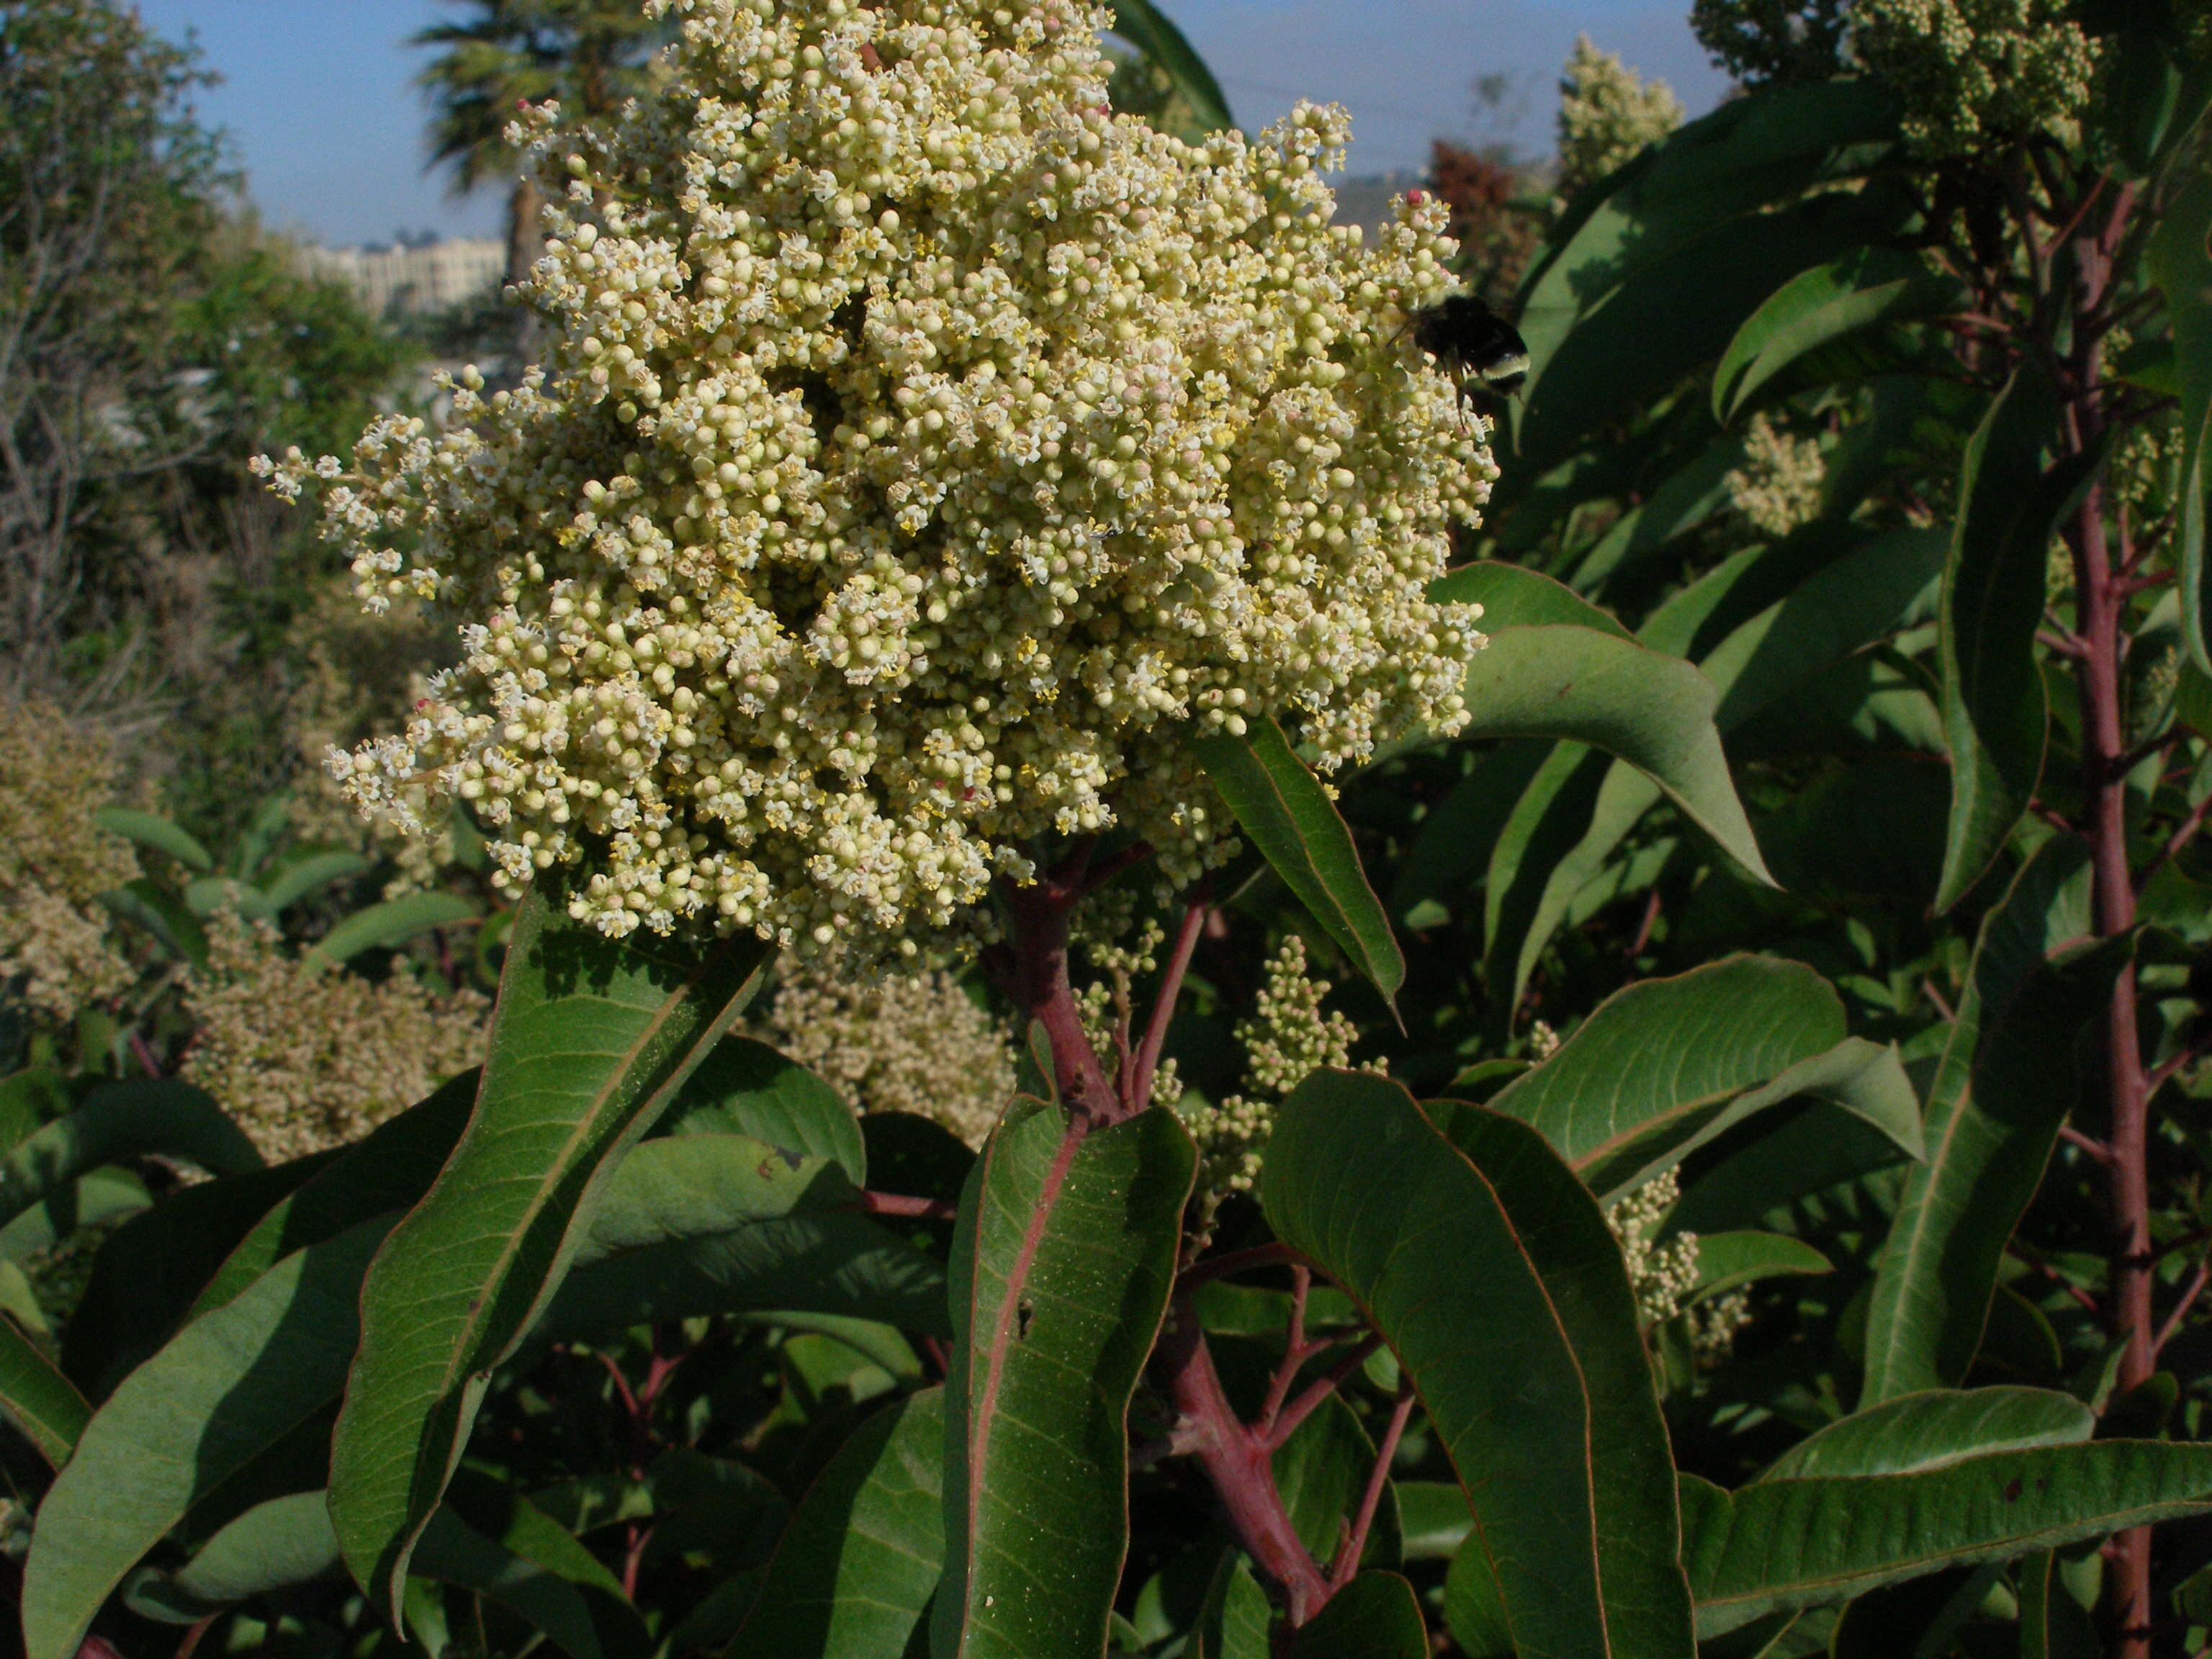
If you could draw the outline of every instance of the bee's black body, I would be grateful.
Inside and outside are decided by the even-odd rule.
[[[1517,392],[1526,379],[1528,365],[1527,348],[1518,331],[1475,295],[1462,293],[1449,295],[1435,306],[1413,313],[1409,326],[1413,343],[1437,360],[1457,380],[1463,398],[1471,398],[1477,388],[1506,398]]]

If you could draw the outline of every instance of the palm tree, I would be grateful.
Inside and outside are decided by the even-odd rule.
[[[605,117],[647,86],[648,60],[672,32],[670,23],[646,16],[639,0],[450,0],[474,15],[421,31],[411,42],[440,53],[416,77],[433,103],[430,167],[449,167],[457,193],[496,180],[510,184],[508,280],[524,278],[543,247],[538,227],[541,194],[503,134],[519,103],[557,99],[568,118],[587,121]]]

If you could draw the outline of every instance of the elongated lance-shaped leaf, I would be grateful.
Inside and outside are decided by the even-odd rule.
[[[1400,1085],[1373,1075],[1321,1071],[1301,1084],[1279,1111],[1261,1176],[1260,1200],[1279,1237],[1312,1259],[1354,1298],[1412,1381],[1474,1508],[1477,1547],[1492,1561],[1521,1659],[1644,1656],[1685,1659],[1692,1652],[1688,1596],[1677,1560],[1673,1466],[1621,1258],[1595,1199],[1531,1127],[1483,1108],[1458,1106],[1450,1140]]]
[[[769,1563],[760,1592],[731,1650],[736,1653],[839,1655],[842,1659],[902,1659],[939,1581],[943,1557],[942,1475],[945,1461],[943,1391],[931,1389],[882,1411],[856,1431],[806,1493]]]
[[[1369,884],[1348,830],[1325,788],[1297,757],[1272,716],[1253,718],[1245,735],[1197,738],[1196,755],[1243,830],[1303,905],[1392,1006],[1406,969],[1387,914]]]
[[[938,1659],[1095,1659],[1101,1652],[1127,1550],[1127,1413],[1139,1370],[1156,1338],[1174,1273],[1182,1212],[1195,1170],[1195,1148],[1172,1112],[1149,1109],[1119,1125],[1084,1136],[1054,1107],[1020,1103],[990,1140],[963,1194],[950,1297],[958,1334],[945,1386],[945,1568],[933,1615],[930,1652]]]
[[[386,1217],[287,1257],[246,1292],[191,1324],[121,1383],[86,1426],[72,1456],[40,1504],[24,1578],[22,1608],[27,1659],[70,1659],[106,1596],[196,1502],[337,1395],[356,1345],[362,1277],[392,1220]]]
[[[836,1159],[855,1185],[867,1182],[866,1151],[858,1116],[827,1081],[764,1042],[735,1035],[724,1037],[694,1071],[665,1118],[653,1127],[655,1135],[730,1133],[744,1134],[792,1152]]]
[[[1778,1276],[1826,1274],[1833,1271],[1832,1262],[1812,1246],[1791,1236],[1750,1231],[1698,1235],[1697,1280],[1683,1297],[1685,1305],[1710,1299],[1741,1285]]]
[[[1939,315],[1962,307],[1968,297],[1961,283],[1937,275],[1901,248],[1870,246],[1853,250],[1841,258],[1807,270],[1774,292],[1743,324],[1724,353],[1713,378],[1712,405],[1717,419],[1729,422],[1775,376],[1808,354],[1866,327]]]
[[[1791,1448],[1758,1478],[1764,1480],[1915,1473],[2005,1450],[2086,1442],[2094,1431],[2095,1419],[2087,1407],[2069,1394],[2002,1385],[1966,1391],[1933,1390],[1901,1396],[1831,1423]]]
[[[2109,1439],[2081,1444],[2013,1449],[1918,1473],[1759,1482],[1730,1493],[1695,1477],[1682,1478],[1683,1559],[1697,1601],[1699,1637],[1718,1636],[1778,1610],[1829,1604],[1944,1568],[2007,1559],[2212,1508],[2212,1447]]]
[[[1474,737],[1549,737],[1583,743],[1626,762],[1646,775],[1756,882],[1773,885],[1735,793],[1713,719],[1718,700],[1713,688],[1691,665],[1595,629],[1552,624],[1499,629],[1472,660],[1462,693],[1472,717],[1465,735]]]
[[[514,923],[474,1116],[424,1200],[391,1234],[363,1287],[361,1343],[334,1437],[331,1473],[331,1514],[350,1569],[381,1610],[398,1607],[412,1546],[434,1512],[459,1455],[490,1373],[556,1293],[612,1165],[668,1103],[759,982],[769,952],[750,935],[722,939],[693,952],[642,932],[618,942],[568,916],[562,894],[534,885]]]
[[[135,1153],[158,1153],[184,1159],[217,1175],[261,1168],[262,1159],[248,1138],[204,1091],[172,1079],[143,1079],[104,1085],[90,1092],[74,1112],[30,1133],[0,1159],[0,1221],[11,1219],[85,1172],[102,1164]]]
[[[1495,561],[1479,561],[1454,568],[1429,584],[1426,596],[1435,603],[1477,604],[1484,606],[1480,620],[1488,632],[1508,627],[1563,624],[1589,628],[1627,641],[1633,636],[1619,620],[1562,582],[1524,567]]]
[[[1636,269],[1604,300],[1577,319],[1546,362],[1536,361],[1537,338],[1529,338],[1534,373],[1517,406],[1516,447],[1526,465],[1548,468],[1602,424],[1630,416],[1690,372],[1721,356],[1742,325],[1778,288],[1807,266],[1890,238],[1910,222],[1918,203],[1894,181],[1876,179],[1856,194],[1824,191],[1771,211],[1714,222]]]
[[[1235,125],[1223,91],[1203,58],[1192,47],[1178,28],[1149,0],[1112,0],[1112,30],[1139,47],[1147,59],[1164,74],[1191,109],[1199,124],[1207,131],[1228,131]]]
[[[0,1410],[26,1437],[49,1465],[58,1469],[67,1461],[92,1411],[79,1391],[9,1320],[0,1316]]]
[[[374,948],[392,949],[425,932],[476,920],[480,914],[474,905],[455,895],[436,891],[421,891],[372,905],[343,919],[303,954],[304,962],[336,963]]]
[[[413,1106],[378,1125],[360,1140],[341,1150],[296,1189],[274,1206],[221,1262],[191,1307],[195,1315],[221,1304],[256,1280],[283,1255],[332,1237],[376,1215],[407,1211],[421,1200],[449,1157],[467,1122],[480,1081],[480,1072],[473,1070],[458,1076]]]
[[[130,840],[140,847],[163,853],[187,868],[201,874],[213,871],[214,859],[203,844],[172,820],[155,813],[111,805],[94,811],[94,820],[101,829]]]
[[[1943,565],[1945,538],[1938,532],[1905,531],[1880,536],[1826,566],[1730,631],[1696,667],[1719,698],[1711,713],[1711,729],[1721,738],[1793,690],[1874,641],[1932,614]],[[1658,775],[1631,769],[1632,757],[1592,777],[1587,763],[1575,787],[1548,798],[1533,783],[1498,842],[1500,860],[1527,823],[1543,855],[1511,870],[1492,870],[1484,975],[1500,1008],[1514,1006],[1548,944],[1578,899],[1607,870],[1621,844],[1661,797]],[[1653,616],[1641,641],[1687,648],[1699,616],[1708,622],[1771,580],[1767,568],[1795,568],[1784,548],[1724,565]]]
[[[876,1319],[931,1334],[950,1335],[944,1309],[945,1273],[935,1258],[856,1211],[856,1192],[842,1164],[738,1134],[702,1132],[647,1139],[617,1164],[564,1283],[530,1336],[533,1343],[604,1335],[638,1324],[754,1310]]]
[[[2022,372],[2007,384],[1968,443],[1961,470],[1959,510],[1943,585],[1940,640],[1944,731],[1953,764],[1953,797],[1936,910],[1949,910],[1984,874],[2027,811],[2043,767],[2047,707],[2033,639],[2044,612],[2050,539],[2078,483],[2087,481],[2078,458],[2046,475],[2039,456],[2057,428],[2057,408],[2047,382]]]
[[[2147,268],[2166,304],[2182,398],[2183,456],[2176,554],[2185,643],[2199,670],[2212,674],[2212,562],[2207,556],[2208,495],[2212,495],[2212,466],[2208,466],[2208,442],[2212,441],[2212,179],[2199,178],[2169,207],[2147,250]]]
[[[1610,1199],[1649,1179],[1722,1131],[1762,1109],[1806,1096],[1832,1100],[1867,1119],[1910,1152],[1918,1146],[1917,1103],[1892,1050],[1846,1036],[1842,1002],[1821,976],[1802,964],[1775,958],[1737,956],[1676,976],[1632,984],[1602,1003],[1550,1059],[1514,1080],[1489,1101],[1490,1109],[1534,1127],[1601,1197]]]
[[[94,1401],[102,1401],[131,1370],[161,1348],[197,1309],[195,1300],[230,1252],[274,1206],[338,1155],[328,1151],[270,1169],[255,1170],[185,1187],[125,1223],[100,1245],[82,1297],[65,1327],[60,1358],[64,1371]]]
[[[2065,1114],[2076,1103],[2082,1072],[2081,1036],[2102,1010],[2129,946],[2124,939],[2063,956],[2089,933],[2092,873],[2086,845],[2070,836],[2045,842],[1985,920],[1926,1108],[1926,1162],[1911,1171],[1877,1264],[1869,1312],[1863,1404],[1960,1382],[1979,1346],[2007,1241],[2039,1185]]]

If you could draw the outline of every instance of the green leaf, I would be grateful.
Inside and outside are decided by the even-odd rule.
[[[2045,1551],[2024,1558],[2018,1571],[2021,1659],[2097,1659],[2106,1650],[2093,1620],[2069,1591],[2059,1571],[2057,1553]],[[2192,1614],[2201,1610],[2190,1605],[2187,1583],[2175,1591],[2176,1604]]]
[[[1602,187],[1579,196],[1551,239],[1552,251],[1534,265],[1523,283],[1521,330],[1531,351],[1532,379],[1540,378],[1562,338],[1632,270],[1671,252],[1699,231],[1771,204],[1795,198],[1818,182],[1853,176],[1880,159],[1898,136],[1895,107],[1887,90],[1869,77],[1762,87],[1681,127],[1618,173]]]
[[[1760,1481],[1910,1474],[1942,1468],[1967,1458],[2036,1447],[2079,1443],[2090,1439],[2097,1424],[2088,1407],[2069,1394],[2002,1385],[1966,1391],[1933,1390],[1899,1396],[1832,1423],[1798,1443],[1759,1476]]]
[[[1969,442],[1960,473],[1960,502],[1944,580],[1940,635],[1944,728],[1953,764],[1953,796],[1943,873],[1934,907],[1939,914],[1950,908],[1985,874],[2027,811],[2043,768],[2048,708],[2034,642],[2045,609],[2049,546],[2058,522],[2101,459],[2101,450],[2040,470],[2039,453],[2056,428],[2056,410],[2047,385],[2016,375],[1998,397]]]
[[[302,962],[341,963],[370,949],[395,949],[424,932],[477,920],[479,913],[475,904],[453,894],[426,890],[377,903],[347,916],[302,954]]]
[[[880,1412],[855,1431],[806,1493],[768,1568],[761,1590],[732,1648],[739,1653],[839,1655],[841,1659],[902,1659],[939,1582],[943,1557],[942,1481],[945,1449],[942,1390],[931,1389]]]
[[[1765,385],[1806,354],[1863,328],[1898,321],[1923,319],[1961,308],[1968,296],[1957,280],[1932,273],[1918,259],[1899,249],[1878,246],[1856,249],[1835,260],[1805,270],[1774,292],[1742,325],[1723,354],[1713,380],[1712,408],[1717,419],[1730,422]]]
[[[1411,1379],[1467,1493],[1492,1559],[1521,1659],[1644,1654],[1681,1659],[1690,1652],[1689,1608],[1675,1553],[1673,1467],[1620,1255],[1595,1198],[1528,1126],[1480,1107],[1457,1106],[1449,1141],[1400,1085],[1373,1075],[1320,1071],[1300,1085],[1280,1109],[1261,1176],[1260,1202],[1280,1239],[1311,1259],[1356,1301]]]
[[[260,1168],[263,1162],[252,1143],[204,1092],[173,1079],[141,1079],[106,1085],[92,1091],[72,1113],[25,1136],[0,1162],[0,1218],[13,1218],[90,1170],[128,1156],[152,1153],[180,1158],[218,1176]]]
[[[2004,1451],[1916,1474],[1763,1481],[1730,1493],[1692,1476],[1682,1478],[1683,1559],[1697,1601],[1700,1637],[1717,1636],[1777,1610],[1830,1604],[1940,1569],[2010,1559],[2212,1508],[2212,1447],[2112,1440]]]
[[[173,1577],[175,1586],[195,1601],[213,1608],[319,1577],[339,1565],[341,1556],[329,1518],[326,1492],[319,1490],[274,1498],[256,1505],[218,1530]]]
[[[1392,1483],[1401,1511],[1403,1536],[1402,1557],[1407,1562],[1451,1559],[1472,1530],[1472,1516],[1465,1493],[1455,1483],[1434,1481],[1399,1481]]]
[[[186,1187],[126,1223],[100,1245],[85,1291],[66,1327],[62,1346],[62,1369],[94,1401],[103,1400],[131,1370],[161,1348],[194,1310],[196,1299],[225,1258],[269,1210],[335,1156],[327,1153]]]
[[[1907,529],[1886,532],[1813,574],[1790,593],[1735,629],[1698,664],[1721,695],[1714,720],[1724,736],[1877,640],[1936,617],[1948,549],[1942,531]]]
[[[642,932],[617,942],[567,916],[562,897],[539,883],[523,902],[510,943],[475,1115],[435,1185],[389,1237],[363,1287],[361,1345],[333,1440],[331,1474],[332,1516],[350,1568],[380,1609],[398,1606],[414,1542],[436,1508],[493,1370],[551,1300],[614,1164],[671,1103],[691,1070],[758,986],[769,952],[749,935],[716,941],[696,957]]]
[[[1192,1641],[1193,1659],[1271,1659],[1273,1611],[1244,1556],[1232,1549],[1224,1553],[1205,1602]]]
[[[1297,1633],[1290,1648],[1291,1659],[1426,1659],[1431,1651],[1425,1626],[1412,1584],[1395,1573],[1370,1571],[1350,1580]]]
[[[576,1269],[622,1251],[713,1236],[784,1217],[801,1209],[836,1210],[857,1205],[858,1194],[841,1166],[822,1158],[810,1158],[743,1134],[702,1133],[647,1141],[631,1149],[614,1168],[572,1261]]]
[[[2208,439],[2212,439],[2212,180],[2199,176],[2166,210],[2146,250],[2147,273],[2161,293],[2171,323],[2175,364],[2181,386],[2183,452],[2180,483],[2180,505],[2174,555],[2182,604],[2183,635],[2197,668],[2212,674],[2212,562],[2206,556],[2208,495],[2212,493],[2212,475],[2207,466]]]
[[[800,1212],[705,1237],[676,1240],[609,1255],[573,1270],[529,1336],[533,1343],[605,1338],[633,1326],[735,1312],[842,1317],[878,1322],[939,1337],[951,1336],[943,1265],[902,1237],[858,1213]]]
[[[1377,1451],[1356,1412],[1339,1395],[1333,1395],[1307,1417],[1270,1458],[1276,1485],[1293,1526],[1310,1554],[1326,1568],[1333,1566],[1335,1552],[1361,1501]],[[1362,1558],[1362,1565],[1393,1566],[1401,1559],[1402,1525],[1394,1490],[1386,1489],[1376,1511]],[[1309,1301],[1310,1325],[1316,1310]]]
[[[1112,1127],[1083,1134],[1052,1107],[1030,1102],[1010,1115],[987,1146],[962,1200],[950,1296],[957,1334],[946,1386],[945,1565],[933,1616],[931,1650],[937,1659],[1097,1658],[1127,1552],[1127,1419],[1132,1391],[1158,1333],[1174,1274],[1182,1209],[1194,1175],[1195,1150],[1173,1112],[1150,1109]]]
[[[390,1223],[382,1218],[289,1256],[231,1303],[193,1322],[121,1383],[85,1427],[72,1456],[40,1505],[23,1584],[23,1620],[27,1659],[71,1659],[98,1609],[129,1571],[198,1500],[337,1396],[355,1346],[362,1276]]]
[[[1632,984],[1602,1003],[1550,1058],[1492,1097],[1489,1109],[1532,1126],[1607,1201],[1650,1178],[1726,1129],[1759,1111],[1807,1096],[1833,1101],[1863,1117],[1909,1151],[1917,1145],[1917,1102],[1891,1049],[1846,1036],[1843,1004],[1823,978],[1802,964],[1766,957],[1735,957],[1673,977]]]
[[[1369,885],[1351,836],[1328,792],[1294,752],[1273,717],[1255,718],[1243,737],[1214,736],[1194,740],[1198,757],[1240,827],[1308,911],[1392,1006],[1405,974],[1404,962],[1383,909]]]
[[[1729,475],[1745,464],[1743,439],[1732,434],[1715,437],[1613,523],[1583,556],[1572,572],[1571,585],[1577,591],[1594,592],[1648,560],[1730,504]]]
[[[1452,569],[1429,584],[1426,596],[1434,603],[1476,604],[1483,606],[1482,623],[1492,631],[1505,627],[1565,624],[1589,628],[1627,641],[1633,636],[1616,618],[1565,585],[1525,567],[1490,561],[1480,561]]]
[[[158,814],[111,805],[96,810],[92,817],[100,829],[129,840],[139,847],[163,853],[190,870],[204,874],[214,870],[214,858],[198,841],[171,820]]]
[[[1111,0],[1111,30],[1138,47],[1152,64],[1163,72],[1207,131],[1229,131],[1235,125],[1223,92],[1206,63],[1172,22],[1149,0]]]
[[[1734,787],[1713,719],[1718,702],[1712,686],[1692,665],[1595,629],[1577,626],[1545,625],[1499,629],[1471,661],[1462,694],[1473,719],[1464,736],[1473,738],[1548,737],[1586,744],[1614,756],[1641,771],[1754,880],[1772,885]]]
[[[0,1317],[0,1407],[50,1466],[58,1469],[68,1460],[92,1412],[79,1391],[10,1321]]]
[[[1781,284],[1807,266],[1890,238],[1905,224],[1917,206],[1910,194],[1893,182],[1877,179],[1856,194],[1821,193],[1773,210],[1712,223],[1665,252],[1638,259],[1623,281],[1582,315],[1547,357],[1539,357],[1539,337],[1530,337],[1531,374],[1518,407],[1516,445],[1525,465],[1547,468],[1607,422],[1630,418],[1683,377],[1720,355],[1743,324]]]
[[[1686,1298],[1689,1303],[1705,1300],[1744,1285],[1778,1276],[1826,1274],[1833,1271],[1832,1264],[1818,1249],[1790,1236],[1752,1231],[1698,1235],[1697,1279]]]
[[[127,1170],[108,1167],[89,1172],[0,1228],[0,1256],[23,1264],[38,1254],[64,1244],[80,1228],[109,1230],[151,1207],[154,1200],[143,1181]]]
[[[1867,1326],[1864,1403],[1959,1382],[1978,1347],[2008,1238],[2040,1182],[2061,1123],[2078,1098],[2083,1072],[2082,1038],[2106,1006],[2114,977],[2130,948],[2125,938],[2069,951],[2090,932],[2092,875],[2087,846],[2070,836],[2047,841],[1985,920],[1925,1109],[1927,1160],[1911,1171],[1877,1265]]]
[[[1470,1535],[1451,1558],[1444,1588],[1444,1614],[1452,1638],[1472,1659],[1502,1659],[1515,1653],[1513,1632],[1508,1622],[1494,1565],[1480,1535]]]
[[[867,1152],[857,1115],[829,1083],[769,1046],[750,1037],[725,1036],[695,1070],[653,1133],[737,1133],[802,1155],[836,1161],[856,1186],[867,1183]]]
[[[369,860],[357,853],[344,848],[309,851],[290,860],[260,888],[259,896],[267,914],[276,915],[331,884],[363,872],[372,867]]]
[[[517,1613],[574,1659],[601,1659],[606,1650],[586,1595],[569,1577],[468,1525],[449,1507],[441,1506],[422,1528],[415,1554],[415,1571],[477,1593]]]
[[[373,1217],[409,1210],[428,1192],[468,1121],[480,1082],[481,1071],[472,1069],[447,1082],[427,1098],[375,1127],[362,1139],[322,1159],[299,1186],[265,1211],[206,1279],[191,1310],[195,1315],[221,1305],[256,1280],[285,1255],[335,1236]]]
[[[177,896],[150,878],[143,878],[98,896],[101,905],[119,918],[135,923],[154,939],[171,957],[196,967],[205,967],[209,945],[198,919]]]

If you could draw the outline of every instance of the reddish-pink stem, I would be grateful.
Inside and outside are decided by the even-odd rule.
[[[2160,1329],[2153,1343],[2154,1356],[2160,1352],[2179,1329],[2183,1321],[2212,1279],[2212,1257],[2199,1262],[2191,1279]]]
[[[1112,1123],[1125,1115],[1085,1031],[1068,976],[1068,917],[1080,894],[1085,871],[1081,854],[1062,868],[1038,877],[1027,885],[1008,885],[1002,890],[1012,925],[1010,982],[1007,988],[1024,1028],[1032,1020],[1043,1027],[1052,1054],[1057,1089],[1087,1127]]]
[[[940,1220],[957,1218],[957,1205],[945,1200],[865,1190],[859,1194],[853,1207],[872,1215]]]
[[[1188,1301],[1177,1301],[1160,1355],[1183,1427],[1177,1442],[1198,1459],[1218,1496],[1233,1533],[1263,1580],[1275,1588],[1293,1630],[1306,1622],[1328,1600],[1328,1585],[1289,1516],[1274,1480],[1271,1463],[1272,1448],[1261,1443],[1238,1419],[1221,1386],[1201,1329]]]
[[[1180,993],[1206,921],[1210,888],[1202,884],[1185,910],[1134,1063],[1124,1073],[1121,1094],[1123,1111],[1133,1114],[1148,1103],[1153,1081]]]
[[[1332,1593],[1349,1583],[1358,1571],[1389,1473],[1416,1399],[1409,1383],[1401,1382],[1389,1424],[1382,1438],[1354,1522],[1329,1576]]]
[[[1285,1443],[1308,1416],[1322,1404],[1349,1376],[1381,1347],[1381,1338],[1370,1334],[1314,1382],[1275,1418],[1262,1437],[1271,1450]]]

